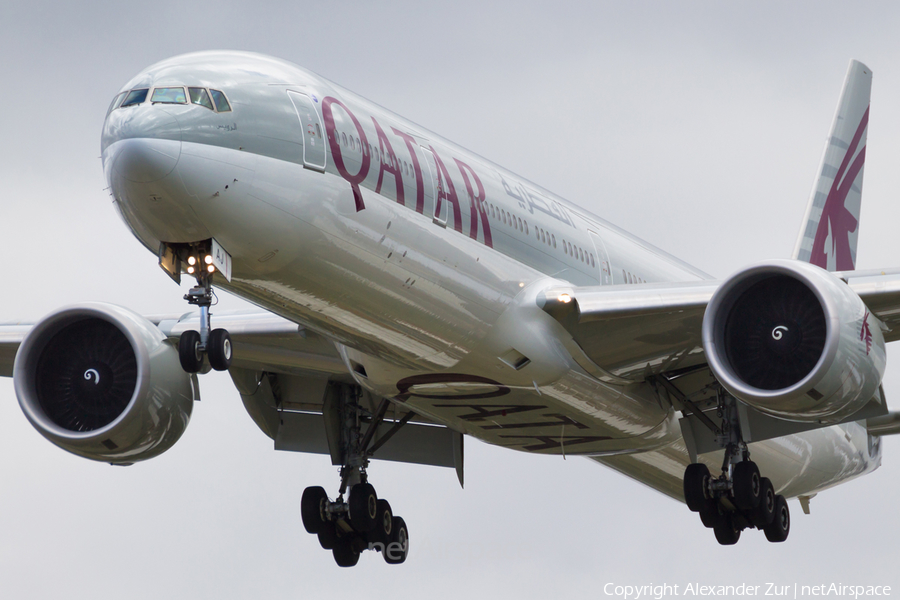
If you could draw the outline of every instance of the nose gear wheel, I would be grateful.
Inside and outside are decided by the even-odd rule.
[[[208,357],[210,368],[219,371],[224,371],[231,367],[233,348],[229,333],[224,329],[211,329],[211,317],[210,308],[213,303],[214,293],[212,287],[213,271],[199,268],[193,273],[197,283],[183,298],[191,305],[200,307],[200,332],[191,330],[184,332],[179,339],[179,358],[183,370],[189,373],[197,373],[203,371],[204,361]],[[179,259],[193,257],[195,262],[190,264],[201,264],[199,257],[208,256],[209,248],[205,248],[205,242],[182,248],[172,247],[172,251],[178,253]]]

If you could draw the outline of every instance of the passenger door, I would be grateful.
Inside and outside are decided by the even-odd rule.
[[[610,263],[608,254],[604,244],[598,233],[592,230],[589,230],[590,237],[596,252],[598,263],[597,267],[600,269],[600,281],[602,285],[608,285],[613,283],[612,272],[612,267]]]
[[[430,150],[420,146],[420,149],[425,159],[425,168],[423,174],[425,190],[425,208],[426,214],[429,214],[429,204],[431,204],[430,211],[433,217],[433,222],[443,227],[446,227],[447,217],[447,202],[442,201],[442,179],[437,167],[434,155]]]
[[[326,153],[323,127],[317,113],[309,96],[295,91],[287,91],[301,124],[303,141],[303,163],[305,167],[319,171],[324,172],[326,163]]]

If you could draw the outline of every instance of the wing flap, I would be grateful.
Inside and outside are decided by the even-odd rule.
[[[406,423],[374,453],[373,458],[383,460],[454,468],[459,467],[461,457],[457,449],[461,444],[461,434],[445,427],[413,423]],[[283,411],[279,413],[281,423],[274,440],[276,450],[330,455],[330,450],[323,413],[295,412]],[[387,419],[379,428],[376,440],[395,424]]]

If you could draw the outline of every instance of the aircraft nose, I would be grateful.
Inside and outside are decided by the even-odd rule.
[[[181,129],[177,119],[159,106],[143,106],[132,109],[123,109],[114,112],[119,122],[110,124],[107,148],[113,155],[113,168],[118,176],[128,181],[136,183],[150,183],[164,178],[175,169],[181,154]],[[119,117],[115,112],[126,113]]]

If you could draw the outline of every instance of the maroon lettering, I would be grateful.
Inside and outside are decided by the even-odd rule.
[[[375,189],[376,193],[381,193],[381,189],[384,173],[387,172],[394,176],[396,188],[396,201],[401,204],[405,204],[404,188],[402,181],[402,173],[397,158],[389,141],[380,125],[374,117],[372,118],[375,127],[379,142],[381,153],[384,157],[380,162],[380,166],[377,184]]]
[[[402,138],[405,142],[411,158],[416,180],[416,204],[415,211],[424,215],[424,185],[422,172],[419,161],[414,138],[412,136],[392,127],[392,132]]]
[[[441,203],[445,199],[452,205],[454,221],[453,226],[456,231],[462,233],[461,218],[461,211],[458,198],[452,181],[446,168],[433,146],[429,147],[434,156],[437,166],[437,174],[438,192],[435,207],[435,215],[441,214]]]
[[[470,228],[470,237],[477,240],[478,232],[478,222],[479,216],[484,230],[484,242],[488,247],[492,247],[492,235],[491,228],[484,203],[485,199],[485,191],[482,183],[473,169],[468,165],[459,160],[454,158],[462,176],[469,196],[471,209]],[[472,182],[466,171],[470,173],[477,187],[477,195],[473,189]]]
[[[335,166],[342,177],[350,183],[353,193],[357,213],[365,208],[359,186],[367,177],[370,164],[369,153],[363,152],[359,172],[353,175],[346,169],[337,137],[339,135],[336,129],[332,109],[332,104],[336,104],[342,108],[353,122],[361,143],[364,148],[368,145],[365,133],[357,119],[345,104],[336,98],[327,97],[322,100],[322,109],[326,132]]]

